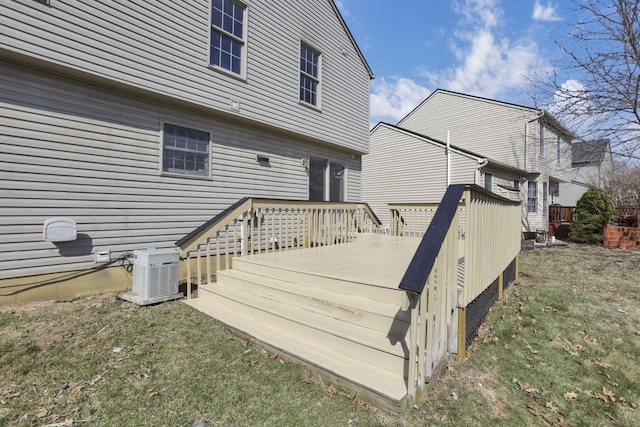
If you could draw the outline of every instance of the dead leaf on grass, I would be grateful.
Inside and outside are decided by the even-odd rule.
[[[261,351],[261,355],[264,357],[270,358],[273,359],[277,359],[278,357],[277,353],[272,353],[267,350],[263,348]]]
[[[552,401],[548,401],[550,402],[546,402],[545,407],[552,411],[551,412],[555,413],[559,413],[559,408],[555,406],[554,405]]]
[[[597,340],[594,338],[588,335],[585,335],[585,337],[583,337],[583,341],[591,345],[597,345]]]
[[[338,390],[332,385],[330,385],[327,389],[327,395],[330,395],[328,396],[333,397],[337,395],[338,394]]]
[[[608,363],[596,360],[595,359],[594,363],[599,366],[606,369],[612,367],[612,365],[608,364]]]
[[[568,400],[573,400],[577,398],[578,396],[579,395],[573,392],[566,392],[562,395]]]

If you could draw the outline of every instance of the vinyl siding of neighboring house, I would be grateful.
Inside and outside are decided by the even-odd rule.
[[[368,151],[369,80],[373,76],[332,1],[274,3],[254,0],[248,1],[248,48],[246,80],[235,78],[208,66],[209,3],[180,1],[152,5],[148,2],[51,2],[51,7],[31,0],[0,4],[0,196],[0,303],[25,300],[44,284],[56,283],[57,288],[42,294],[49,298],[73,297],[72,286],[79,293],[131,286],[130,274],[114,284],[111,273],[120,266],[101,271],[93,259],[97,250],[110,249],[112,261],[137,249],[174,247],[176,241],[244,196],[308,200],[308,158],[315,157],[346,165],[345,201],[361,201],[361,155]],[[162,131],[165,123],[209,132],[210,138],[209,178],[162,173]],[[299,103],[300,42],[306,42],[322,53],[320,109]],[[78,240],[56,244],[43,241],[43,221],[55,217],[69,217],[77,222]],[[92,273],[81,277],[77,286],[67,280],[71,272]],[[230,111],[230,100],[239,101],[239,111]],[[258,153],[269,158],[269,162],[256,162]]]
[[[572,146],[573,149],[572,168],[569,174],[570,182],[561,184],[561,197],[558,203],[567,206],[575,206],[577,202],[586,191],[590,188],[606,189],[607,180],[613,170],[613,165],[609,142],[605,140],[601,141],[590,141],[575,143]]]
[[[439,203],[446,190],[447,170],[446,143],[419,135],[385,123],[380,123],[371,131],[370,144],[370,154],[363,156],[362,163],[362,193],[363,201],[369,204],[385,226],[389,226],[389,203]],[[483,159],[453,147],[451,151],[450,168],[450,183],[477,183],[479,178],[478,167]]]
[[[448,131],[453,145],[476,153],[510,169],[503,184],[508,186],[511,179],[527,178],[520,187],[519,199],[523,201],[523,232],[533,232],[547,227],[547,207],[553,198],[550,188],[559,188],[559,183],[570,181],[569,172],[571,168],[571,139],[576,137],[545,112],[532,108],[444,90],[438,89],[397,124],[398,126],[437,139],[445,139]],[[526,210],[528,181],[535,182],[538,190],[537,207],[535,214]],[[516,195],[506,196],[513,199]],[[522,175],[518,176],[520,170]]]
[[[438,90],[433,93],[418,107],[399,122],[398,126],[420,133],[439,140],[445,140],[449,131],[452,144],[464,149],[473,151],[515,168],[533,170],[535,166],[533,154],[535,150],[534,144],[538,134],[535,126],[526,126],[527,122],[534,120],[540,114],[536,110],[452,92]],[[529,148],[527,157],[525,155],[525,131],[528,131]],[[525,156],[529,166],[525,168]]]
[[[367,152],[369,124],[369,82],[371,74],[331,0],[273,2],[266,0],[247,0],[247,43],[246,78],[239,78],[209,67],[210,0],[99,2],[92,1],[52,2],[49,6],[33,0],[17,0],[0,4],[0,57],[19,57],[64,67],[66,71],[107,84],[119,84],[185,101],[198,106],[229,112],[232,99],[240,104],[240,110],[235,115],[264,125],[273,126],[361,153]],[[300,42],[308,43],[322,54],[321,87],[321,113],[298,103]]]

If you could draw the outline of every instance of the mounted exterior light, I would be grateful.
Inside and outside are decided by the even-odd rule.
[[[259,154],[257,154],[257,162],[260,163],[268,163],[269,161],[269,157]]]

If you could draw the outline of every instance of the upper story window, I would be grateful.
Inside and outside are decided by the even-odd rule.
[[[162,140],[162,171],[165,172],[208,177],[210,173],[210,136],[209,132],[184,127],[165,123],[163,127]]]
[[[212,0],[211,14],[210,64],[239,75],[243,75],[243,65],[246,54],[246,6],[233,0]]]
[[[300,101],[318,107],[319,103],[320,71],[320,63],[321,57],[320,53],[304,44],[300,44]]]

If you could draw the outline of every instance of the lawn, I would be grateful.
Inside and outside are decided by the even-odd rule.
[[[307,368],[285,360],[233,334],[221,324],[177,301],[144,308],[108,295],[0,308],[0,425],[69,426],[191,426],[195,421],[206,420],[208,426],[306,425],[311,426],[425,426],[507,425],[640,426],[640,251],[607,250],[596,246],[570,246],[522,251],[520,258],[520,277],[505,292],[505,298],[494,307],[463,362],[453,362],[434,385],[424,401],[400,414],[387,414],[319,380]]]

